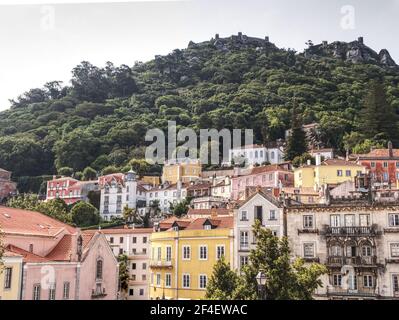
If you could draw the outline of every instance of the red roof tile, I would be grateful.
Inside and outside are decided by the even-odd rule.
[[[71,255],[72,254],[73,242],[77,240],[77,236],[69,234],[68,235],[64,235],[63,237],[53,249],[46,257],[48,260],[55,261],[70,261]],[[85,248],[93,237],[94,237],[95,233],[93,232],[84,232],[80,235],[82,236],[83,244],[83,248]]]
[[[212,209],[196,209],[190,208],[187,213],[188,216],[203,215],[207,215],[211,216],[212,213]],[[230,215],[232,211],[226,208],[214,208],[213,210],[216,210],[217,215]]]
[[[43,257],[27,251],[25,250],[10,244],[6,248],[6,250],[15,253],[13,254],[17,254],[23,257],[23,261],[26,262],[36,263],[39,262],[45,262],[49,260]]]
[[[75,233],[76,229],[69,225],[61,222],[48,216],[38,212],[20,209],[6,207],[0,206],[0,223],[3,233],[24,234],[42,236],[54,236],[64,230],[66,230],[71,233]]]

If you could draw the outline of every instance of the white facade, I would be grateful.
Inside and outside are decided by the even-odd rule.
[[[273,148],[267,148],[263,146],[259,145],[252,145],[250,146],[245,146],[241,148],[234,148],[229,151],[229,159],[228,164],[232,164],[233,162],[237,163],[241,158],[241,161],[245,160],[248,165],[253,165],[257,164],[262,165],[262,163],[267,162],[271,164],[277,164],[283,162],[284,156],[283,149],[279,147]]]
[[[244,265],[249,262],[249,254],[251,249],[255,249],[255,245],[254,236],[252,228],[255,222],[255,219],[259,219],[263,227],[270,229],[273,233],[275,235],[280,237],[284,235],[284,221],[283,208],[278,205],[277,201],[271,200],[271,196],[267,196],[262,192],[258,192],[251,196],[238,208],[234,210],[234,225],[235,243],[234,248],[235,252],[234,257],[234,268],[238,270]]]
[[[150,253],[150,237],[152,232],[152,228],[143,228],[141,229],[112,229],[102,230],[113,252],[116,257],[122,254],[126,254],[128,257],[129,285],[126,298],[129,300],[149,300],[149,293],[148,291],[150,275],[149,263]]]
[[[101,192],[100,203],[100,215],[105,220],[110,220],[113,218],[121,218],[123,213],[123,209],[126,205],[130,208],[140,208],[144,209],[146,201],[146,193],[143,187],[139,186],[134,172],[131,171],[126,174],[112,174],[98,178]]]
[[[171,204],[175,205],[184,200],[187,195],[187,191],[185,187],[180,183],[172,185],[161,185],[155,188],[149,189],[151,190],[146,191],[146,206],[149,207],[152,205],[155,200],[158,200],[160,209],[162,213],[171,213],[170,211]]]
[[[349,201],[346,205],[340,204],[316,207],[304,206],[287,209],[287,230],[289,241],[293,255],[304,259],[308,262],[318,262],[326,265],[330,272],[322,277],[323,287],[317,290],[317,297],[333,299],[388,299],[399,298],[399,206],[387,204],[383,205],[354,204]]]

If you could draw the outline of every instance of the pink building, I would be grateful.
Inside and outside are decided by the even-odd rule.
[[[46,199],[49,200],[57,198],[63,199],[67,204],[72,204],[78,201],[87,201],[87,196],[90,191],[94,191],[99,190],[98,184],[98,180],[92,181],[80,181],[70,177],[62,177],[58,179],[54,177],[53,180],[48,181],[47,186]]]
[[[233,200],[237,200],[244,196],[247,187],[253,187],[258,186],[266,188],[294,187],[294,173],[290,170],[290,166],[287,162],[282,164],[255,167],[245,174],[232,177],[232,193],[231,197]]]
[[[21,300],[83,300],[96,299],[113,300],[118,298],[118,263],[104,235],[98,232],[84,232],[37,212],[5,207],[0,207],[0,226],[4,235],[3,242],[6,247],[7,251],[23,256],[23,266]]]

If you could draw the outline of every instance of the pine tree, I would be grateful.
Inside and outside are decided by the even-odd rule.
[[[397,144],[398,140],[398,131],[397,122],[398,118],[394,110],[387,101],[386,93],[383,84],[380,82],[375,80],[370,82],[368,94],[366,96],[364,100],[364,104],[359,116],[357,127],[359,133],[363,134],[366,139],[377,140],[390,140]]]
[[[217,300],[229,300],[233,299],[233,295],[238,283],[238,277],[236,273],[231,269],[229,264],[225,260],[223,256],[214,266],[213,273],[207,285],[207,289],[205,297],[206,299]]]
[[[307,151],[307,145],[306,136],[304,131],[302,127],[302,117],[298,105],[295,99],[292,110],[291,129],[291,133],[287,139],[287,143],[285,149],[285,160],[292,161],[295,157],[300,156]]]

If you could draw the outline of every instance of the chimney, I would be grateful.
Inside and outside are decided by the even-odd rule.
[[[316,164],[315,162],[316,166],[322,165],[321,164],[321,154],[317,153],[319,154],[316,154],[315,158]]]
[[[358,41],[361,45],[362,44],[364,43],[364,38],[362,37],[358,37]]]
[[[393,156],[393,150],[392,143],[390,140],[388,143],[389,157],[392,158]]]

